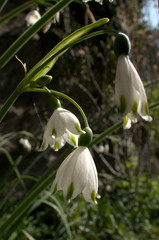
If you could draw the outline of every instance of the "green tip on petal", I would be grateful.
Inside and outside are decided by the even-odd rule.
[[[71,134],[71,140],[74,146],[77,146],[77,144],[75,136]]]
[[[125,116],[124,121],[124,127],[125,129],[127,125],[129,120],[128,116]]]
[[[132,111],[135,116],[137,113],[137,111],[138,105],[136,101],[135,100],[132,108]]]
[[[120,112],[123,114],[125,112],[127,104],[126,101],[125,97],[122,95],[120,97]]]
[[[57,191],[57,183],[56,183],[53,190],[53,194],[55,194]]]
[[[97,192],[96,196],[99,200],[101,197]]]
[[[145,107],[145,111],[148,116],[150,116],[149,111],[148,104],[146,102]]]
[[[56,136],[56,131],[54,127],[52,130],[52,136]]]
[[[123,54],[125,55],[129,55],[131,48],[131,44],[129,39],[127,35],[123,33],[121,33],[121,32],[117,34],[114,44],[114,51],[117,57],[118,57]]]
[[[91,194],[91,200],[96,204],[97,204],[96,200],[96,196],[95,191],[94,189]]]
[[[80,133],[82,130],[79,124],[77,123],[75,123],[75,128],[78,133]]]
[[[59,144],[56,140],[54,147],[54,150],[57,151],[59,150]]]
[[[68,188],[66,198],[67,201],[70,202],[72,196],[74,191],[74,184],[72,181],[70,185]]]

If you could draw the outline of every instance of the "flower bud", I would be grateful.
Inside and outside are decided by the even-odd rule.
[[[83,146],[88,147],[92,140],[93,134],[92,130],[90,129],[92,128],[87,127],[83,129],[85,132],[85,133],[80,135],[79,140],[79,144],[78,142],[79,146]]]
[[[131,44],[129,39],[127,35],[123,33],[118,33],[115,40],[114,45],[114,51],[117,57],[118,57],[123,54],[125,55],[129,55],[131,48]]]

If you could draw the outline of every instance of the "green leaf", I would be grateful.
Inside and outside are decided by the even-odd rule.
[[[77,43],[80,38],[81,37],[86,34],[92,30],[101,26],[107,23],[109,20],[108,18],[104,18],[97,21],[96,22],[79,29],[71,34],[54,47],[47,55],[32,68],[26,76],[26,81],[28,82],[44,75],[48,73],[55,63],[59,57],[63,54],[71,47]]]
[[[35,4],[36,1],[34,0],[30,0],[32,1],[29,1],[23,4],[11,11],[1,18],[0,19],[0,24],[4,23],[4,22],[8,21],[20,13],[28,8],[34,4]],[[1,8],[1,4],[0,2],[0,6]],[[2,0],[4,1],[6,0]]]
[[[58,160],[44,175],[33,187],[26,197],[22,200],[13,212],[11,216],[0,226],[0,237],[4,236],[5,233],[5,238],[2,239],[8,239],[8,238],[14,230],[19,223],[20,220],[24,217],[31,206],[36,199],[46,188],[53,180],[53,172],[60,164],[65,158],[68,154],[72,148],[68,148],[61,156]]]
[[[56,13],[61,10],[65,7],[70,3],[73,1],[71,0],[61,0],[49,10],[33,25],[28,29],[12,44],[1,57],[0,60],[0,68],[4,67],[15,54],[30,40],[33,35],[37,32],[50,20],[51,20]]]

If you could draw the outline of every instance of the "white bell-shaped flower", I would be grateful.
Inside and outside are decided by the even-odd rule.
[[[80,123],[76,116],[72,113],[69,111],[65,109],[60,107],[61,108],[58,108],[54,111],[45,128],[42,145],[40,149],[41,151],[45,150],[48,146],[48,145],[56,151],[57,151],[64,146],[66,142],[75,147],[79,146],[78,145],[78,136],[83,132],[81,129]]]
[[[131,127],[131,122],[137,122],[137,112],[144,120],[148,121],[151,121],[152,119],[149,113],[148,105],[147,100],[146,93],[142,82],[134,66],[130,60],[129,56],[123,54],[118,57],[115,84],[115,101],[121,113],[123,114],[124,118],[124,128],[127,129]]]
[[[26,16],[25,19],[28,27],[31,26],[37,22],[41,17],[40,13],[36,10],[34,10],[30,11]]]
[[[97,198],[95,197],[100,198],[100,197],[97,192],[98,192],[98,179],[96,167],[93,159],[88,148],[81,146],[77,148],[70,154],[68,156],[63,162],[59,168],[56,175],[55,179],[53,183],[52,188],[53,193],[54,193],[59,190],[63,190],[64,195],[65,199],[69,202],[82,192],[83,195],[86,201],[96,204],[97,204],[96,199]]]

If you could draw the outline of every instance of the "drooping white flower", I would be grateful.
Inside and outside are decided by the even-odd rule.
[[[88,148],[81,146],[77,148],[70,154],[68,156],[63,162],[59,168],[56,175],[55,179],[53,183],[52,188],[53,193],[54,193],[59,190],[63,190],[64,196],[65,198],[68,202],[75,198],[78,194],[82,193],[86,201],[96,204],[97,204],[96,199],[100,197],[97,192],[98,192],[98,179],[96,167],[92,157]]]
[[[69,111],[65,109],[60,107],[61,108],[58,108],[54,111],[45,128],[43,139],[43,142],[41,147],[40,150],[45,150],[48,146],[48,145],[56,151],[57,151],[64,146],[66,142],[67,142],[75,147],[79,146],[78,145],[78,136],[83,132],[81,129],[80,123],[76,116],[72,113]]]
[[[28,27],[31,26],[38,21],[41,17],[40,13],[36,10],[34,10],[30,11],[26,16],[25,19]]]
[[[28,139],[24,138],[20,138],[19,142],[23,147],[26,151],[30,152],[32,148],[32,147]]]
[[[124,119],[124,128],[127,129],[131,127],[131,122],[137,122],[137,112],[144,120],[149,121],[153,120],[152,119],[149,113],[148,105],[147,100],[146,93],[142,82],[137,72],[128,55],[122,54],[118,57],[117,66],[117,68],[115,82],[115,100],[116,104],[125,118]]]
[[[101,6],[103,4],[103,0],[94,0],[95,2],[99,3]],[[83,0],[83,2],[88,3],[86,2],[92,1],[93,1],[93,0]]]

